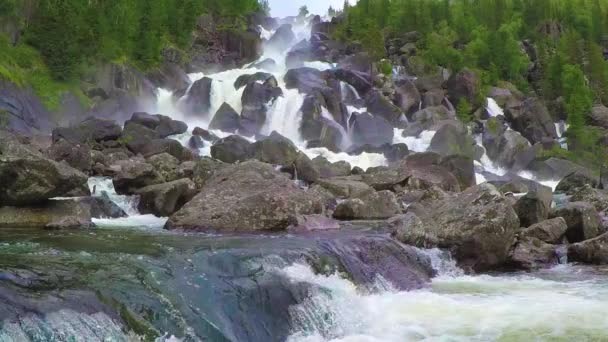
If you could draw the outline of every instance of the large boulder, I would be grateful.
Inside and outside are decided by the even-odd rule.
[[[139,144],[131,148],[132,152],[140,154],[147,158],[159,154],[164,153],[168,153],[176,158],[181,161],[192,160],[194,157],[193,153],[187,148],[182,145],[179,141],[171,139],[155,139],[149,141],[145,144]]]
[[[394,125],[399,122],[403,114],[399,107],[395,106],[392,102],[378,91],[371,91],[365,98],[367,111],[372,114],[383,118],[388,122]]]
[[[240,117],[238,113],[227,103],[223,103],[215,114],[209,125],[209,129],[215,130],[219,130],[224,132],[233,133],[237,132],[240,128]]]
[[[62,139],[73,144],[82,144],[94,142],[99,142],[118,139],[121,135],[122,129],[115,121],[93,118],[89,118],[80,123],[69,127],[63,127],[54,129],[52,135],[53,142],[56,142]]]
[[[257,72],[253,74],[244,74],[238,77],[235,82],[234,85],[235,89],[240,89],[240,88],[245,86],[250,83],[255,82],[259,82],[263,83],[272,78],[274,79],[274,75],[264,72]],[[276,83],[276,80],[272,81]]]
[[[475,142],[468,132],[465,126],[456,121],[448,121],[440,127],[433,137],[429,146],[429,150],[437,153],[443,156],[456,155],[460,155],[472,158],[474,157],[474,150]]]
[[[266,48],[268,48],[279,52],[287,49],[290,45],[296,38],[292,30],[292,26],[289,24],[283,24],[278,28],[270,39],[266,43]]]
[[[346,176],[350,175],[352,168],[348,162],[344,161],[340,161],[332,163],[322,156],[318,156],[312,159],[312,161],[315,166],[319,171],[321,178],[329,178],[333,177]]]
[[[378,192],[373,191],[361,196],[362,197],[348,199],[338,204],[333,214],[334,218],[342,220],[362,220],[385,219],[389,218],[398,214],[401,212],[401,208],[394,193],[387,190]]]
[[[316,183],[331,193],[333,197],[346,198],[356,198],[363,197],[374,191],[370,186],[354,176],[348,177],[338,177],[322,179],[318,179]]]
[[[415,112],[412,116],[412,121],[413,121],[421,125],[423,129],[430,129],[436,124],[444,120],[453,119],[453,114],[449,112],[447,108],[443,106],[436,106],[434,107],[428,107],[421,110]]]
[[[547,243],[532,237],[528,237],[519,239],[514,246],[509,256],[509,262],[510,266],[519,269],[530,270],[534,270],[542,268],[547,268],[555,265],[559,263],[559,258],[556,250],[556,246]]]
[[[511,130],[501,130],[501,132],[496,132],[488,127],[494,127],[489,123],[493,121],[488,120],[487,126],[483,134],[482,140],[488,156],[491,160],[504,167],[509,168],[513,166],[520,159],[522,154],[529,150],[531,146],[528,140],[519,133],[519,132]],[[495,118],[490,119],[494,120]]]
[[[519,218],[522,227],[528,227],[532,225],[543,221],[548,218],[551,206],[553,200],[552,189],[539,185],[537,188],[529,192],[517,200],[514,206],[514,208]]]
[[[181,208],[186,203],[192,199],[196,193],[196,186],[192,180],[188,179],[180,179],[171,182],[148,186],[140,189],[136,192],[140,197],[138,208],[140,213],[145,214],[153,214],[160,217],[167,217],[171,215]]]
[[[313,92],[313,91],[327,87],[327,83],[323,77],[322,72],[317,69],[306,67],[302,67],[288,70],[284,77],[285,85],[287,89],[297,89],[304,93],[308,94]]]
[[[246,85],[241,98],[242,104],[242,108],[240,125],[244,133],[249,134],[259,133],[261,129],[266,121],[266,117],[268,106],[268,104],[282,94],[282,89],[272,84],[268,82],[263,83],[253,82]]]
[[[46,154],[49,158],[58,162],[64,161],[72,167],[80,171],[88,174],[91,171],[93,164],[92,152],[89,146],[85,144],[74,144],[61,139],[58,141],[54,142],[48,150]]]
[[[535,224],[521,231],[519,235],[523,237],[530,238],[534,238],[549,244],[557,244],[561,243],[565,235],[568,228],[566,221],[561,217],[557,217],[552,219],[546,220]]]
[[[103,191],[100,195],[82,198],[79,200],[90,205],[90,213],[92,218],[121,218],[129,216],[124,210],[111,200],[107,192]]]
[[[396,104],[400,107],[403,112],[407,113],[413,110],[419,109],[419,107],[421,100],[421,96],[416,86],[412,81],[406,79],[395,81],[395,98]]]
[[[602,105],[593,106],[590,117],[591,121],[594,126],[598,126],[603,128],[608,129],[608,107],[606,107]]]
[[[547,138],[551,140],[557,139],[557,132],[552,118],[546,106],[539,99],[531,98],[512,106],[508,106],[505,111],[505,116],[510,123],[512,128],[520,133],[533,144],[540,143]]]
[[[288,139],[274,131],[270,135],[252,144],[251,147],[253,154],[253,158],[266,163],[288,166],[292,166],[298,157],[299,152],[296,146]]]
[[[233,231],[276,231],[285,230],[297,215],[318,214],[323,211],[323,204],[321,199],[308,192],[297,187],[295,183],[283,174],[275,170],[272,165],[253,160],[223,168],[215,172],[196,196],[181,209],[171,216],[165,227],[170,229]]]
[[[589,173],[583,172],[573,172],[567,176],[559,182],[556,188],[556,192],[559,192],[569,194],[573,194],[577,189],[589,186],[593,188],[598,186],[598,179]]]
[[[232,135],[217,141],[211,148],[211,156],[215,159],[228,163],[234,163],[247,160],[253,158],[253,150],[250,142],[244,138],[236,135]]]
[[[557,208],[550,213],[551,218],[562,217],[566,221],[568,228],[566,232],[566,236],[569,242],[574,243],[590,239],[595,237],[603,233],[598,214],[593,205],[585,202],[572,202]]]
[[[211,89],[213,80],[207,77],[203,77],[192,84],[185,97],[180,103],[180,109],[186,114],[205,118],[210,114],[209,111],[211,104]]]
[[[450,77],[447,83],[448,95],[452,103],[458,104],[462,99],[467,100],[470,104],[475,103],[480,89],[481,83],[479,78],[474,71],[465,68]]]
[[[593,264],[608,264],[608,232],[592,239],[570,245],[568,249],[568,257],[569,261],[578,262],[583,262]]]
[[[113,184],[118,194],[134,194],[139,189],[150,185],[162,183],[164,179],[152,165],[139,158],[130,158],[132,159],[118,161],[109,167],[109,171],[111,171],[113,180]]]
[[[152,165],[156,171],[162,178],[165,182],[169,182],[178,179],[178,168],[180,164],[179,160],[173,156],[167,153],[161,153],[152,156],[146,159],[146,163]]]
[[[516,232],[519,228],[519,220],[507,199],[500,194],[494,186],[485,183],[470,188],[461,193],[456,194],[445,199],[432,202],[424,206],[414,205],[408,209],[408,219],[399,221],[394,230],[394,236],[404,243],[426,248],[440,247],[450,250],[460,266],[469,271],[482,272],[500,266],[506,261]]]
[[[46,202],[25,207],[0,206],[0,228],[35,228],[58,229],[68,229],[89,228],[93,227],[91,216],[91,206],[85,201],[78,199],[63,199],[61,200],[51,200]]]
[[[12,136],[0,134],[0,205],[9,205],[20,206],[43,202],[54,197],[89,196],[86,175],[63,162],[59,163],[46,158],[36,150],[20,143]]]
[[[217,160],[206,157],[203,157],[194,165],[191,178],[195,184],[198,189],[202,188],[207,182],[208,180],[212,178],[217,171],[229,165]]]
[[[467,189],[467,188],[476,184],[476,179],[474,167],[474,162],[472,158],[466,156],[460,155],[451,155],[442,158],[439,165],[444,168],[448,171],[455,176],[458,181],[461,190]]]
[[[350,70],[338,68],[338,69],[333,70],[333,74],[337,79],[350,85],[361,95],[366,94],[372,87],[371,81],[369,75],[361,72]]]
[[[301,180],[310,183],[317,181],[320,177],[320,172],[310,158],[303,152],[299,152],[295,161],[294,162],[294,167],[295,171],[294,178],[297,180]]]
[[[307,142],[310,147],[325,147],[334,152],[341,152],[344,138],[343,133],[343,127],[328,115],[327,104],[323,95],[318,91],[313,94],[306,97],[301,109],[302,115],[302,119],[299,130],[302,137]]]
[[[354,117],[351,117],[352,125],[352,143],[358,146],[369,145],[377,147],[387,144],[392,144],[394,132],[392,125],[381,116],[374,116],[369,113],[364,113],[360,114],[354,114]]]

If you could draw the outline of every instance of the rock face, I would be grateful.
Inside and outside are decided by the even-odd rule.
[[[516,232],[519,228],[519,219],[507,200],[492,185],[485,183],[470,188],[461,193],[450,196],[445,199],[432,202],[425,206],[414,205],[410,207],[404,219],[396,222],[393,234],[397,239],[405,243],[427,248],[439,247],[449,249],[457,261],[465,270],[478,272],[502,265],[507,259]]]
[[[602,232],[598,215],[593,205],[585,202],[573,202],[558,208],[551,213],[551,217],[563,217],[567,224],[568,228],[566,232],[566,236],[569,242],[574,243],[579,242],[593,238],[601,234]]]
[[[166,229],[206,230],[217,231],[276,231],[285,230],[296,215],[317,214],[323,212],[323,205],[320,198],[299,188],[289,179],[284,175],[276,171],[271,165],[252,160],[227,167],[215,172],[205,183],[200,193],[170,218],[166,225]]]
[[[160,217],[167,217],[174,213],[186,203],[193,198],[196,193],[196,187],[193,181],[189,179],[180,179],[175,181],[166,183],[148,186],[137,191],[137,194],[141,196],[138,208],[141,214],[153,214]]]
[[[38,205],[34,205],[27,207],[0,207],[0,228],[36,228],[59,229],[66,229],[89,228],[93,226],[91,219],[91,206],[85,201],[68,199],[66,200],[52,200]]]
[[[588,174],[581,172],[573,172],[567,176],[559,182],[556,188],[556,192],[562,192],[567,194],[571,194],[578,189],[588,185],[595,188],[598,184],[598,179]]]
[[[568,259],[571,261],[575,261],[596,264],[608,264],[608,233],[604,234],[592,239],[570,245],[568,249]]]
[[[88,196],[89,192],[87,184],[87,176],[64,163],[59,163],[46,158],[32,148],[21,144],[11,136],[0,133],[0,205],[14,205],[19,206],[39,203],[55,197]]]
[[[358,198],[352,198],[338,204],[333,214],[334,218],[344,220],[361,220],[386,219],[391,217],[400,213],[401,209],[396,197],[394,193],[389,191],[382,191],[378,192],[370,192]]]

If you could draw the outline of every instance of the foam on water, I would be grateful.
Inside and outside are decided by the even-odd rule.
[[[539,183],[552,189],[554,192],[556,188],[560,181],[561,180],[541,179],[540,179],[535,175],[531,172],[527,171],[520,171],[517,175],[523,178],[535,181]]]
[[[316,290],[302,304],[292,307],[291,314],[295,326],[288,341],[484,341],[502,341],[607,340],[608,336],[608,285],[588,280],[583,281],[569,280],[559,281],[543,279],[532,275],[502,276],[465,276],[461,274],[441,275],[432,281],[430,288],[408,292],[361,290],[351,282],[336,275],[325,276],[316,274],[306,265],[297,264],[283,269],[284,274],[292,281],[312,284]],[[573,272],[570,268],[562,266],[547,272],[553,277]]]
[[[118,195],[114,187],[112,179],[108,177],[90,177],[88,180],[88,185],[92,195],[95,196],[101,196],[104,192],[108,195],[109,199],[121,208],[128,215],[139,215],[137,208],[138,202],[136,198],[132,196]]]
[[[303,150],[309,158],[313,159],[318,156],[322,156],[332,163],[340,161],[345,161],[349,163],[354,167],[357,166],[364,170],[366,170],[371,167],[387,165],[387,161],[384,155],[376,153],[369,153],[365,152],[355,156],[350,155],[344,152],[340,153],[337,153],[330,151],[326,148],[311,148]]]
[[[495,117],[500,115],[504,115],[504,111],[503,110],[496,102],[493,98],[488,97],[487,100],[487,105],[486,109],[489,116],[491,117]]]
[[[416,137],[404,137],[402,134],[404,130],[396,128],[394,130],[394,137],[393,142],[394,144],[401,143],[406,143],[410,151],[419,152],[423,152],[427,151],[436,132],[437,131],[429,131],[427,130],[422,132]]]

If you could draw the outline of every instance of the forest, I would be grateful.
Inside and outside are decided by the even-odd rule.
[[[345,17],[336,33],[337,38],[346,41],[359,41],[377,60],[388,56],[386,47],[389,40],[401,33],[415,31],[422,33],[423,39],[417,46],[417,61],[429,65],[439,65],[455,72],[465,67],[473,69],[482,75],[483,86],[487,87],[509,82],[525,93],[534,93],[544,98],[552,107],[553,114],[565,112],[569,129],[570,150],[577,150],[592,158],[605,158],[603,146],[598,146],[598,132],[589,124],[589,114],[593,105],[608,102],[608,64],[605,59],[608,45],[608,1],[600,0],[359,0],[356,6],[349,6],[346,2]],[[459,103],[457,107],[465,109],[461,117],[466,119],[471,104]],[[562,155],[569,152],[557,148],[553,153]],[[564,157],[578,158],[579,154]]]

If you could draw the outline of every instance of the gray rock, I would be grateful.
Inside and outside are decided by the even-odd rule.
[[[339,221],[332,219],[322,215],[297,215],[293,223],[288,229],[289,231],[300,232],[322,231],[331,230],[335,230],[340,229],[340,225]]]
[[[549,244],[556,244],[560,243],[565,235],[568,228],[566,221],[561,217],[557,217],[552,219],[547,220],[534,224],[528,228],[523,230],[519,235],[525,238],[534,238]]]
[[[181,209],[170,217],[166,225],[168,229],[231,231],[276,231],[285,230],[296,215],[320,214],[323,210],[322,198],[297,187],[293,181],[274,169],[271,165],[252,160],[242,163],[228,166],[217,171],[206,182],[200,193],[196,196]]]
[[[209,125],[209,129],[218,130],[230,133],[234,133],[241,128],[240,123],[240,117],[238,113],[227,103],[223,103],[214,116]]]
[[[184,204],[191,200],[196,195],[196,186],[192,180],[188,179],[180,179],[171,182],[148,186],[140,189],[136,192],[140,197],[138,208],[141,214],[153,214],[160,217],[166,217],[171,215],[181,208]]]
[[[234,135],[218,140],[211,148],[211,156],[215,159],[228,163],[233,163],[250,159],[253,157],[253,151],[250,142],[239,136]]]
[[[461,99],[467,100],[471,104],[475,104],[481,84],[480,80],[476,73],[471,70],[465,68],[450,77],[447,83],[448,95],[452,103],[458,104]]]
[[[351,118],[352,122],[352,143],[359,146],[369,145],[378,147],[387,144],[392,144],[394,132],[393,126],[381,116],[373,116],[369,113],[364,113],[360,114],[356,114]]]
[[[556,252],[556,247],[533,237],[520,239],[514,247],[509,257],[509,264],[513,267],[526,270],[534,270],[553,266],[559,263],[559,259]]]
[[[584,202],[572,202],[574,203],[569,203],[552,211],[550,215],[552,218],[559,217],[563,217],[567,224],[568,228],[566,235],[569,242],[574,243],[586,240],[591,239],[603,233],[601,229],[598,214],[595,209],[591,204]]]
[[[338,204],[333,214],[334,218],[342,220],[363,220],[386,219],[401,213],[401,208],[394,193],[389,191],[382,191],[378,192],[372,191],[358,198],[354,198],[348,199]]]
[[[520,220],[522,227],[528,227],[532,225],[543,221],[548,218],[553,198],[552,192],[550,188],[540,186],[536,189],[519,198],[514,206],[514,208]]]
[[[139,189],[149,185],[158,184],[164,182],[163,178],[151,164],[146,163],[143,159],[133,158],[127,160],[122,160],[115,163],[108,168],[112,171],[113,184],[118,194],[134,194]]]
[[[500,266],[506,261],[516,232],[519,228],[519,221],[509,202],[497,190],[494,186],[485,183],[469,188],[461,193],[449,196],[445,199],[431,202],[422,206],[418,205],[410,206],[407,213],[417,216],[395,227],[394,236],[404,243],[426,248],[440,247],[450,250],[460,266],[466,270],[480,272]]]
[[[315,166],[319,171],[321,178],[328,178],[335,177],[346,176],[350,175],[351,171],[351,166],[348,162],[344,161],[340,161],[333,163],[330,162],[325,158],[321,156],[318,156],[311,160]]]
[[[94,118],[88,118],[80,123],[69,127],[65,127],[57,128],[53,130],[52,138],[54,142],[58,141],[62,139],[73,144],[83,144],[91,142],[98,142],[117,139],[121,136],[122,128],[115,122],[111,120],[106,120]]]
[[[25,207],[9,207],[11,206],[0,207],[0,228],[32,228],[65,229],[88,228],[94,227],[91,220],[91,206],[85,201],[74,199],[67,199],[63,200],[52,200],[42,203]]]
[[[568,249],[568,260],[574,262],[581,262],[593,264],[608,264],[608,232],[592,239],[570,245]]]

